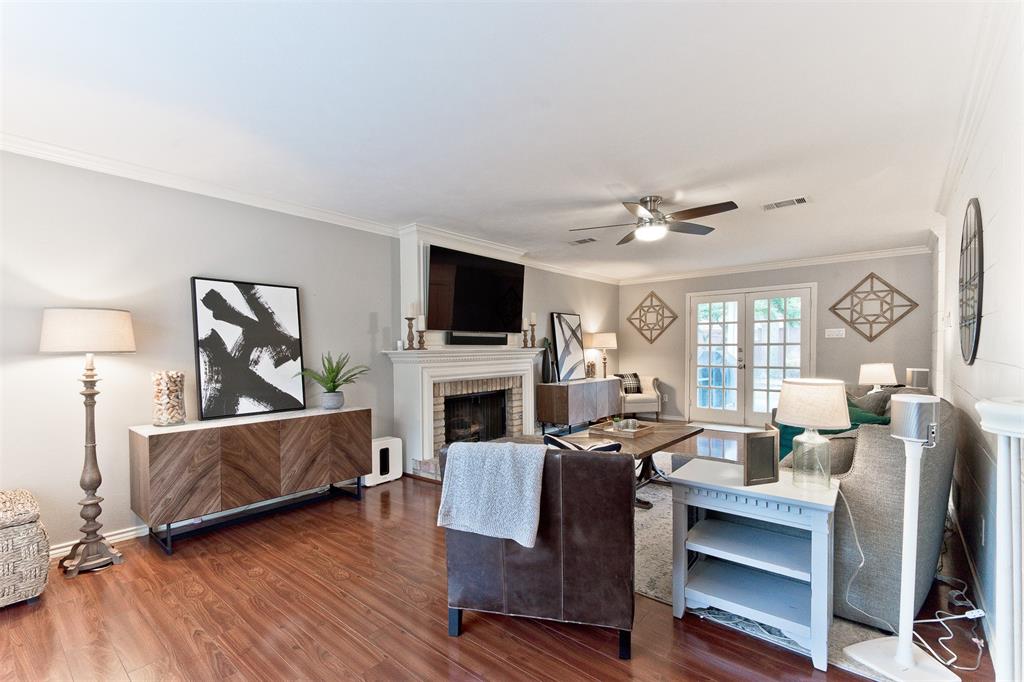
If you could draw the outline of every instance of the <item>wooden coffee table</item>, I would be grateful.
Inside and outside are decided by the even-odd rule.
[[[681,423],[649,422],[641,422],[641,424],[654,426],[654,431],[637,438],[617,437],[613,434],[594,436],[584,433],[579,433],[560,437],[585,446],[609,440],[622,444],[621,452],[632,456],[641,463],[636,486],[638,490],[655,480],[660,479],[668,482],[667,474],[659,469],[652,458],[654,454],[697,435],[702,432],[704,428]],[[652,503],[636,498],[636,506],[646,509],[652,508]]]

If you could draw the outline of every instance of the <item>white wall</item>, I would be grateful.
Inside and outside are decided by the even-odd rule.
[[[997,60],[990,95],[948,205],[945,233],[945,311],[953,311],[949,325],[942,325],[945,369],[944,395],[959,409],[958,455],[954,483],[954,500],[960,524],[991,623],[1004,616],[993,597],[995,556],[995,438],[982,432],[974,405],[980,399],[1009,395],[1024,396],[1024,215],[1021,196],[1024,179],[1022,175],[1022,88],[1020,6],[1007,12],[1015,17],[1005,53]],[[962,222],[967,203],[973,196],[979,199],[983,224],[984,258],[984,285],[980,342],[975,363],[968,367],[961,358],[957,322],[957,292]]]
[[[892,361],[896,366],[898,378],[906,367],[930,367],[932,362],[930,332],[932,300],[931,264],[929,254],[916,255],[759,271],[620,287],[619,364],[620,370],[657,375],[668,398],[664,416],[677,417],[685,415],[686,388],[684,381],[687,328],[686,294],[691,293],[817,282],[817,376],[842,379],[856,386],[860,363]],[[919,307],[871,343],[847,327],[844,339],[824,339],[825,328],[846,327],[828,308],[870,272],[876,273],[918,303]],[[680,316],[653,344],[649,344],[625,319],[652,289]]]
[[[100,493],[105,499],[102,520],[108,533],[140,523],[129,508],[128,425],[149,422],[151,415],[150,370],[181,369],[187,374],[188,417],[197,418],[189,276],[202,275],[299,286],[305,364],[317,364],[322,351],[350,352],[354,362],[371,365],[370,375],[345,391],[349,403],[373,408],[375,434],[387,434],[392,427],[392,378],[390,362],[378,352],[397,336],[391,326],[397,300],[395,281],[398,240],[11,154],[3,154],[2,241],[2,386],[0,390],[0,488],[27,487],[38,497],[53,544],[77,538],[84,413],[79,394],[82,357],[37,354],[41,309],[50,306],[122,307],[133,312],[138,351],[135,355],[96,357],[101,380],[97,409],[98,452],[104,480]],[[307,404],[319,404],[319,388],[307,387]]]

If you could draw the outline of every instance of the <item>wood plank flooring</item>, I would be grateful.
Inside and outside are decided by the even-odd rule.
[[[305,679],[382,680],[586,680],[590,679],[837,680],[860,679],[833,668],[828,674],[813,670],[808,659],[695,617],[673,620],[669,606],[638,596],[631,662],[617,660],[617,636],[610,630],[466,612],[462,638],[447,637],[444,535],[435,525],[440,486],[408,478],[366,491],[363,502],[337,497],[181,540],[170,558],[146,538],[121,543],[125,564],[68,580],[53,566],[48,588],[38,603],[0,609],[0,680],[282,680]],[[974,658],[963,628],[955,640],[966,661]],[[967,680],[992,679],[987,653],[980,673],[962,675]],[[944,604],[945,587],[930,595],[927,614]]]

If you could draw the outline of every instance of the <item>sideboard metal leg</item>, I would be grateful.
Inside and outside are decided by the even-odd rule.
[[[462,631],[462,609],[448,607],[448,632],[449,636],[456,637],[460,636]]]
[[[331,490],[333,493],[353,498],[358,501],[363,500],[363,493],[362,476],[355,478],[355,485],[345,485],[331,484]]]
[[[149,536],[154,539],[164,552],[166,555],[172,555],[173,551],[173,536],[170,522],[165,525],[165,530],[162,537],[157,529],[149,528]]]
[[[627,630],[619,630],[619,658],[623,660],[631,660],[631,631]]]

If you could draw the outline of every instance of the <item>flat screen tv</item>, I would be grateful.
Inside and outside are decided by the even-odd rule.
[[[427,327],[432,330],[471,332],[502,332],[511,333],[521,331],[523,300],[524,269],[523,265],[431,245],[429,251],[427,311]]]

